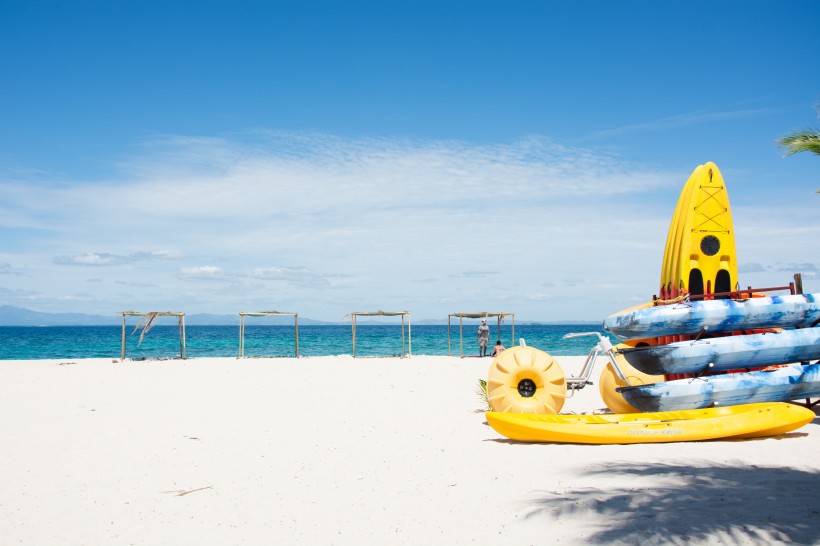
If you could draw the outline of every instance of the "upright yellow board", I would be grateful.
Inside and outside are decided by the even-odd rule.
[[[702,295],[734,291],[737,287],[737,263],[733,223],[727,189],[721,173],[714,163],[710,162],[696,168],[682,190],[669,229],[661,272],[660,299],[672,299],[684,294]]]
[[[664,253],[661,274],[661,299],[672,299],[673,288],[677,288],[672,281],[675,274],[675,270],[679,261],[680,245],[681,247],[683,225],[686,218],[693,187],[697,184],[698,174],[702,167],[701,165],[688,179],[682,190],[674,211],[668,232]]]

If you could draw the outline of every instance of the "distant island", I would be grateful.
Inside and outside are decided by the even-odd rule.
[[[110,316],[75,313],[45,313],[3,304],[0,308],[0,326],[99,326],[122,325],[122,317],[119,313]],[[239,313],[232,315],[206,314],[185,314],[185,325],[207,326],[226,326],[239,324]],[[293,318],[288,316],[272,316],[265,319],[266,324],[277,325],[281,324],[288,325],[293,325]],[[299,316],[299,325],[309,325],[338,324],[331,322],[327,322],[304,318]],[[161,324],[165,322],[176,323],[176,319],[170,318],[157,323]],[[129,317],[128,324],[135,323],[139,318]]]
[[[46,313],[3,304],[0,308],[0,326],[114,326],[121,325],[122,319],[119,313],[111,316],[76,313]],[[186,314],[185,319],[186,325],[197,326],[227,326],[239,324],[239,313],[230,315],[210,314]],[[300,325],[347,325],[350,321],[324,321],[307,318],[300,315],[298,320]],[[516,325],[535,324],[599,324],[599,321],[516,321]],[[289,316],[273,316],[264,318],[264,324],[275,325],[293,325],[293,318]],[[447,325],[447,319],[423,319],[411,321],[413,325]],[[375,320],[365,321],[358,319],[356,324],[386,324],[386,322]],[[134,319],[130,318],[129,324],[133,323]],[[452,323],[457,327],[457,320]]]

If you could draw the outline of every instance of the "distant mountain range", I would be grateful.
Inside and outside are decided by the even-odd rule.
[[[111,316],[76,313],[46,313],[2,304],[0,308],[0,326],[92,326],[121,325],[122,319],[120,314]],[[239,315],[197,314],[186,314],[185,319],[186,325],[202,326],[207,325],[220,326],[239,325]],[[264,318],[264,324],[275,325],[293,325],[293,316],[272,316]],[[350,324],[349,320],[345,322],[340,321],[334,322],[322,321],[299,316],[299,325],[327,325]],[[598,324],[594,321],[569,321],[559,322],[517,321],[516,325],[531,324]],[[412,325],[447,325],[447,319],[423,319],[418,321],[412,320]],[[385,324],[377,320],[365,320],[359,317],[356,324]],[[128,324],[135,324],[137,317],[128,317]],[[175,318],[164,318],[164,322],[175,323]],[[459,322],[455,320],[451,324],[456,328]],[[397,324],[394,320],[389,324]]]
[[[113,316],[95,315],[76,313],[45,313],[3,304],[0,308],[0,326],[91,326],[122,325],[122,318],[119,313]],[[239,325],[239,315],[196,314],[186,315],[185,320],[186,325]],[[293,317],[287,316],[273,316],[265,318],[265,323],[275,325],[282,324],[289,325],[293,324]],[[299,325],[328,324],[335,323],[319,321],[299,316]],[[128,324],[134,324],[140,317],[128,317]],[[176,323],[175,317],[163,318],[163,322]]]

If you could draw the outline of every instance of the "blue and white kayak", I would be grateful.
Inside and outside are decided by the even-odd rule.
[[[760,371],[709,376],[692,379],[684,379],[652,384],[624,387],[617,389],[629,404],[642,412],[647,412],[705,408],[715,406],[728,406],[761,402],[786,401],[820,397],[820,362],[809,365],[791,365],[769,371]]]
[[[767,333],[713,338],[678,342],[661,345],[624,348],[619,351],[630,365],[642,372],[653,375],[668,374],[697,374],[706,371],[723,371],[811,361],[820,359],[820,327],[795,330],[784,330]]]
[[[603,329],[621,339],[639,339],[675,335],[695,335],[705,330],[710,334],[765,328],[799,328],[810,327],[820,323],[820,294],[799,294],[734,300],[730,299],[695,301],[669,305],[642,307],[617,313],[604,320]]]

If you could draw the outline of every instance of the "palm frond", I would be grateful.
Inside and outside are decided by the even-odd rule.
[[[138,342],[138,346],[142,343],[144,336],[153,326],[155,321],[159,315],[158,311],[145,314],[136,325],[132,334],[136,332],[140,328],[142,329],[140,337]]]
[[[486,380],[478,379],[478,385],[476,389],[476,393],[485,405],[487,411],[490,411],[492,408],[489,402],[487,391],[487,384]]]
[[[787,148],[786,155],[791,155],[798,152],[807,151],[820,155],[820,130],[814,129],[807,129],[803,131],[797,131],[778,140],[778,142],[782,147]]]

